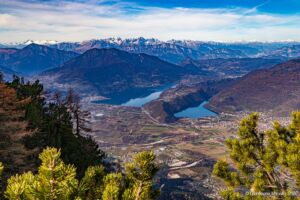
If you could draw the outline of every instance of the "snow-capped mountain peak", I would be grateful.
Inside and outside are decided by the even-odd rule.
[[[54,45],[59,43],[58,41],[54,40],[27,40],[24,42],[9,43],[3,44],[3,46],[8,47],[18,48],[22,48],[26,46],[34,43],[35,44],[44,45],[48,46],[49,45]]]

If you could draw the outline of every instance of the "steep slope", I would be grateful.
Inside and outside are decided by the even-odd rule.
[[[30,150],[25,147],[22,140],[25,136],[32,134],[31,132],[26,129],[27,125],[27,121],[24,120],[24,116],[25,114],[24,110],[20,109],[20,105],[24,105],[24,103],[30,99],[18,101],[16,92],[14,89],[10,88],[2,83],[0,83],[0,135],[1,139],[0,144],[0,153],[1,161],[5,166],[3,175],[0,186],[4,186],[6,181],[9,176],[19,173],[34,169],[35,167],[35,161],[32,157],[36,154],[36,150]]]
[[[0,64],[5,67],[15,71],[23,73],[29,75],[33,74],[38,73],[47,69],[57,67],[61,65],[65,62],[72,58],[76,57],[79,54],[72,52],[64,51],[52,48],[45,46],[35,44],[31,44],[20,50],[14,49],[0,49]]]
[[[140,88],[151,87],[173,82],[176,81],[187,72],[181,67],[163,61],[156,57],[143,54],[134,54],[115,49],[91,49],[83,54],[67,62],[60,68],[56,68],[42,73],[39,78],[40,79],[51,87],[59,87],[62,89],[71,86],[85,93],[94,94],[108,95],[134,88]]]
[[[272,68],[253,72],[242,78],[230,87],[224,89],[212,98],[207,106],[214,111],[221,112],[249,111],[271,111],[278,115],[289,115],[292,110],[300,109],[300,59],[295,59],[275,66]]]

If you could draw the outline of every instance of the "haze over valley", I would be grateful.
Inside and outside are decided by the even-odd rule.
[[[0,199],[13,199],[22,193],[22,199],[38,199],[42,196],[46,199],[55,193],[55,199],[152,200],[245,199],[256,199],[256,192],[269,192],[274,199],[282,199],[271,192],[282,192],[293,197],[299,197],[299,148],[300,113],[295,111],[300,111],[300,49],[299,2],[289,0],[284,4],[276,0],[255,0],[250,2],[205,0],[192,0],[187,2],[182,0],[166,1],[135,0],[99,1],[56,0],[42,1],[13,0],[0,2],[0,134],[4,139],[0,145],[0,178]],[[47,173],[53,169],[58,174]],[[31,173],[14,177],[27,171]]]

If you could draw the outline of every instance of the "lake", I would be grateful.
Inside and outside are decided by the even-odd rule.
[[[99,101],[95,101],[95,103],[105,104],[118,105],[134,107],[140,107],[149,102],[158,98],[159,98],[160,94],[165,90],[176,86],[173,84],[170,84],[166,85],[153,88],[141,89],[136,89],[138,88],[128,90],[120,93],[118,93],[111,95],[109,99],[107,99]],[[176,117],[181,117],[192,118],[194,119],[203,117],[216,116],[217,114],[205,108],[204,106],[207,102],[208,101],[203,101],[199,106],[195,107],[191,107],[184,110],[175,114]]]
[[[204,106],[207,102],[208,101],[203,101],[199,106],[195,107],[191,107],[184,110],[175,114],[174,116],[178,117],[182,117],[195,119],[203,117],[206,117],[217,116],[217,113],[211,111],[205,108]]]
[[[169,84],[165,85],[153,88],[149,88],[137,89],[139,88],[132,89],[119,93],[112,95],[107,99],[99,101],[95,101],[95,103],[105,104],[118,105],[136,107],[140,107],[149,102],[158,98],[159,98],[160,94],[165,90],[175,86],[174,84]]]

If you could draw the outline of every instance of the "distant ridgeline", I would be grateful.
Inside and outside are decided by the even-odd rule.
[[[153,199],[158,193],[152,186],[152,179],[158,169],[154,163],[155,155],[151,152],[144,152],[136,156],[133,161],[126,166],[126,175],[112,171],[110,164],[104,163],[105,153],[99,149],[96,143],[90,138],[82,136],[83,132],[89,131],[87,117],[87,113],[80,108],[79,96],[73,90],[69,90],[66,97],[62,98],[61,94],[56,92],[51,100],[46,102],[42,85],[37,80],[33,83],[25,82],[15,75],[12,82],[3,83],[3,77],[0,73],[0,169],[1,190],[0,199],[4,196],[8,199],[110,199],[110,195],[117,197],[112,199],[118,199],[123,195],[127,195],[128,199],[136,199],[144,195],[146,199]],[[47,146],[56,148],[45,150],[43,154],[39,155]],[[106,185],[111,185],[111,188]]]

